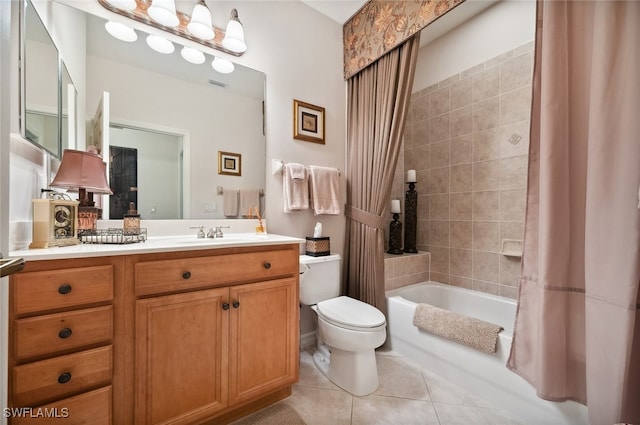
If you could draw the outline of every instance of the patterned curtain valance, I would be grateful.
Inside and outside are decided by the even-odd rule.
[[[344,58],[344,73],[346,80],[394,48],[438,18],[466,0],[370,0],[343,26]]]

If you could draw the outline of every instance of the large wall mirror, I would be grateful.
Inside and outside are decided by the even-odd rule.
[[[42,6],[40,13],[31,1],[25,0],[21,3],[21,77],[20,118],[22,133],[26,139],[41,147],[53,156],[59,158],[63,148],[75,147],[77,131],[76,109],[77,91],[58,49],[40,15],[47,9]]]
[[[151,49],[146,42],[147,34],[136,29],[137,40],[126,43],[113,37],[105,29],[105,19],[83,11],[86,22],[86,84],[83,105],[78,105],[86,117],[86,146],[95,145],[108,163],[110,182],[115,195],[103,198],[103,218],[118,219],[133,201],[142,219],[191,219],[242,218],[242,211],[230,216],[224,214],[224,191],[265,188],[265,169],[264,102],[266,79],[264,73],[237,65],[230,74],[221,74],[211,67],[212,56],[207,53],[205,62],[197,65],[184,60],[181,55],[182,46],[174,43],[175,51],[163,55]],[[227,175],[218,173],[218,152],[233,152],[241,157],[241,175]],[[260,199],[262,212],[265,200]],[[107,121],[99,126],[99,120]]]
[[[60,95],[59,76],[59,58],[58,51],[52,39],[40,17],[30,1],[23,1],[21,37],[22,59],[22,92],[21,125],[24,137],[54,155],[59,157],[60,151],[60,118],[59,113]]]

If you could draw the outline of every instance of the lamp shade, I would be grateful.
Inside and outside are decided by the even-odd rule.
[[[84,189],[88,192],[96,193],[113,194],[107,181],[106,172],[106,166],[101,157],[92,153],[76,150],[65,149],[63,155],[62,161],[55,177],[50,186],[54,187],[72,189]]]
[[[152,19],[157,22],[165,26],[171,27],[175,27],[179,24],[179,20],[176,14],[175,0],[153,0],[150,7],[148,8],[147,12]]]
[[[105,22],[105,27],[108,33],[114,37],[122,41],[129,42],[133,42],[137,40],[137,36],[136,32],[132,28],[125,25],[121,23],[112,21]]]
[[[210,11],[203,0],[199,0],[197,4],[194,7],[192,15],[189,23],[187,26],[188,31],[196,37],[205,40],[210,40],[214,38],[215,34],[212,27],[212,19]]]
[[[187,61],[194,64],[201,64],[205,62],[205,54],[200,51],[196,49],[190,47],[184,46],[181,52],[181,56]]]
[[[170,54],[174,52],[175,48],[172,42],[162,37],[155,35],[148,35],[146,39],[147,45],[155,51],[164,54]]]
[[[234,71],[234,66],[232,62],[223,58],[215,57],[212,62],[212,66],[214,70],[220,73],[224,74],[228,74]]]
[[[236,9],[231,10],[231,16],[226,28],[225,36],[222,42],[223,47],[233,52],[242,53],[247,50],[247,45],[245,44],[243,27],[238,17],[238,13]]]

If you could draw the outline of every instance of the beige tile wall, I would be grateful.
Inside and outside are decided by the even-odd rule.
[[[404,199],[404,170],[416,168],[418,180],[418,249],[431,253],[430,280],[516,298],[520,259],[501,255],[501,240],[506,239],[523,239],[529,139],[529,121],[531,97],[531,79],[533,64],[533,43],[529,43],[413,94],[405,130],[404,149],[398,169],[392,197]]]
[[[416,254],[406,254],[399,255],[385,254],[385,258],[384,262],[385,268],[385,289],[386,291],[417,283],[429,281],[430,254],[426,252],[420,252]]]

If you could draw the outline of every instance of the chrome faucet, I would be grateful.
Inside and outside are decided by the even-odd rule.
[[[230,226],[215,226],[215,229],[213,228],[210,229],[207,235],[208,238],[220,238],[224,237],[224,235],[222,231],[222,228],[230,228]]]
[[[198,234],[197,232],[197,237],[198,239],[203,238],[205,238],[204,226],[190,226],[190,228],[195,229],[195,228],[199,229]]]

